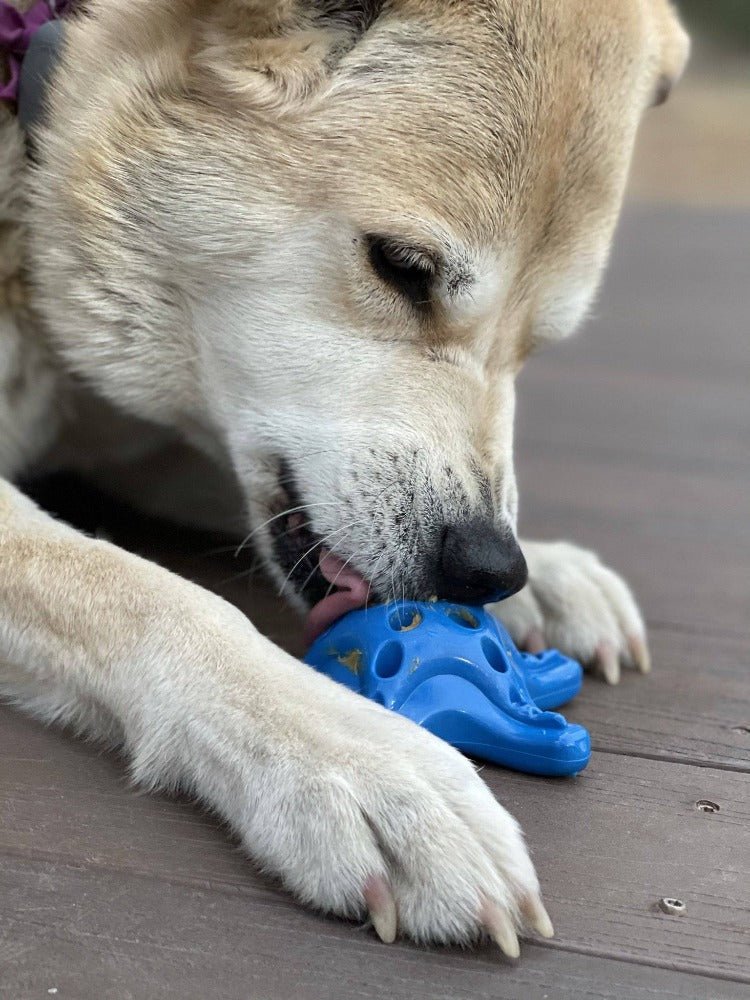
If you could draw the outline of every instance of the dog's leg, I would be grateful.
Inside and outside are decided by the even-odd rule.
[[[129,756],[135,779],[148,787],[184,787],[201,797],[233,825],[250,854],[307,904],[348,917],[361,917],[369,910],[379,935],[390,941],[398,929],[420,941],[470,941],[484,931],[491,933],[508,955],[518,954],[516,931],[524,921],[546,935],[552,930],[540,899],[537,879],[516,823],[495,800],[467,760],[422,729],[313,672],[262,637],[239,611],[211,594],[105,542],[88,538],[49,517],[0,479],[0,692],[40,718],[64,721],[121,744]]]
[[[644,673],[650,672],[650,660],[644,622],[630,589],[620,577],[604,565],[594,553],[566,543],[545,543],[523,542],[522,546],[529,568],[529,582],[525,589],[508,600],[493,606],[492,610],[506,626],[519,646],[533,653],[549,647],[557,648],[601,673],[608,682],[614,684],[619,682],[621,665],[632,666]]]

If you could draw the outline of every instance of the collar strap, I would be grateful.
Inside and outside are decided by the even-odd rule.
[[[62,39],[62,25],[56,19],[66,13],[73,0],[38,0],[23,14],[6,0],[0,0],[0,56],[4,56],[8,66],[8,81],[0,87],[0,99],[16,104],[22,124],[26,128],[33,126],[41,117],[45,86],[54,68]]]
[[[59,60],[64,39],[64,24],[57,19],[43,25],[32,38],[21,67],[19,77],[17,104],[18,121],[30,139],[35,127],[41,123],[44,117],[46,92],[50,79]]]

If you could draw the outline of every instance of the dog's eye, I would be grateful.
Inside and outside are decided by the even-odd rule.
[[[434,259],[425,251],[419,248],[407,246],[386,238],[372,236],[368,238],[370,263],[373,269],[381,280],[407,298],[415,305],[423,307],[429,305],[432,287],[436,274],[436,265]]]

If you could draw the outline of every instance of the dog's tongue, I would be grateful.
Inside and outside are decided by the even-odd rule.
[[[369,593],[369,585],[361,575],[324,548],[321,552],[319,567],[324,577],[334,588],[330,594],[312,608],[306,621],[305,630],[305,639],[309,645],[341,617],[351,611],[359,609],[366,605]]]

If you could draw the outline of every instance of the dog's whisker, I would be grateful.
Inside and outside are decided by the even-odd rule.
[[[318,570],[318,565],[315,565],[302,584],[299,589],[300,593],[303,593],[308,584]],[[345,526],[336,532],[331,532],[326,538],[321,540],[318,544],[322,546],[325,542],[330,540],[335,534],[345,530],[349,526]]]
[[[397,599],[396,591],[395,570],[395,565],[391,563],[390,572],[390,586],[391,600],[395,603]]]
[[[337,530],[339,531],[330,533],[327,537],[320,542],[321,545],[330,540],[335,534],[348,530],[352,528],[357,527],[362,523],[361,519],[360,521],[355,521]],[[319,567],[315,566],[309,574],[299,589],[302,594],[310,581]],[[327,591],[326,597],[330,595],[333,584]],[[345,565],[349,564],[347,563],[354,557],[350,557],[350,558]],[[341,572],[340,570],[336,577],[337,579]],[[306,555],[310,553],[308,552]]]
[[[333,581],[332,580],[326,593],[326,597],[330,596],[337,584],[339,578],[346,568],[354,559],[356,554],[352,554],[343,564]]]
[[[286,576],[278,593],[281,595],[286,587],[295,571],[300,564],[319,547],[323,547],[332,538],[355,525],[358,522],[353,522],[331,532],[323,538],[317,540],[297,561]]]
[[[387,549],[383,548],[382,552],[376,561],[368,577],[368,603],[372,591],[373,581],[376,577],[381,564],[388,554]]]
[[[218,582],[217,587],[219,589],[230,585],[236,583],[241,580],[251,578],[260,574],[264,567],[263,561],[257,558],[250,567],[222,580]]]
[[[253,529],[245,538],[235,550],[235,557],[237,557],[253,538],[264,529],[279,520],[292,514],[304,512],[315,507],[322,507],[327,506],[340,507],[340,504],[330,501],[299,505],[281,512],[269,518],[264,522]]]

